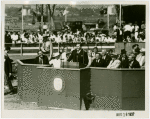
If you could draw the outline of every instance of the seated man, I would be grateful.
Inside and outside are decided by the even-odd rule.
[[[43,53],[40,49],[37,53],[39,55],[35,58],[34,63],[35,64],[49,64],[49,63],[48,59],[46,55],[43,55]]]
[[[117,54],[113,54],[111,55],[112,59],[107,67],[108,68],[119,68],[121,63],[121,61],[117,59],[118,55]]]
[[[102,66],[107,67],[108,66],[111,60],[111,58],[106,52],[106,50],[102,50],[102,58],[104,61],[104,65]]]
[[[136,55],[133,53],[132,52],[129,56],[129,68],[140,68],[140,64],[139,63],[136,59]]]
[[[126,54],[126,50],[124,49],[121,50],[121,55],[119,59],[120,59],[121,63],[120,68],[128,68],[129,66],[129,62],[128,58]]]
[[[140,66],[144,68],[145,66],[145,48],[143,48],[140,50],[140,54],[138,56],[137,54],[136,60],[139,62]]]
[[[96,56],[91,65],[93,67],[103,67],[104,59],[103,61],[102,57],[100,53],[96,53]]]

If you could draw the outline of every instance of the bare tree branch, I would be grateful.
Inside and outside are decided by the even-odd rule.
[[[54,4],[53,6],[52,17],[54,14],[54,12],[56,4]]]
[[[50,4],[48,4],[49,14],[50,12],[50,16],[51,18],[51,13]]]

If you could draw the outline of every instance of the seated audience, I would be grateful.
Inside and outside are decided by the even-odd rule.
[[[104,59],[103,61],[102,57],[100,53],[97,53],[96,56],[91,65],[93,67],[103,67],[104,63]]]
[[[98,48],[96,46],[93,48],[92,57],[94,57],[95,59],[95,57],[98,52]]]
[[[111,60],[111,58],[106,52],[106,50],[102,50],[102,59],[104,60],[103,65],[103,67],[107,67],[109,64]]]
[[[112,59],[107,67],[108,68],[119,68],[121,63],[120,59],[119,61],[118,59],[118,55],[117,54],[113,54],[111,55]]]
[[[141,67],[145,67],[145,49],[143,47],[140,51],[140,53],[141,54],[137,55],[136,59],[139,63]]]
[[[129,66],[129,61],[127,56],[126,53],[125,49],[122,49],[121,51],[121,55],[119,59],[121,61],[120,68],[128,68]]]
[[[129,68],[140,68],[140,64],[139,63],[136,59],[136,55],[133,53],[132,52],[129,56]]]
[[[40,49],[37,53],[39,55],[35,58],[34,63],[35,64],[49,64],[48,58],[45,54],[44,56],[43,53]]]

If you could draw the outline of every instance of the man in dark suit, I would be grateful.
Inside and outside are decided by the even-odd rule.
[[[35,64],[49,64],[49,63],[48,59],[46,55],[43,55],[43,53],[40,49],[37,53],[39,55],[35,58],[34,63]]]
[[[129,66],[129,62],[128,58],[126,54],[126,50],[124,49],[121,50],[121,55],[119,61],[120,59],[121,63],[120,68],[128,68]]]
[[[106,50],[102,50],[102,59],[104,60],[103,65],[103,67],[107,67],[109,64],[111,60],[111,58],[107,53],[106,55]]]
[[[5,86],[7,86],[8,87],[11,93],[15,92],[14,91],[14,88],[13,88],[11,80],[12,72],[12,64],[11,64],[13,60],[10,59],[8,55],[9,50],[10,52],[10,47],[5,47],[4,54],[5,52],[4,57],[4,76],[5,82],[4,80]]]
[[[131,53],[129,56],[129,68],[140,68],[140,64],[139,63],[136,59],[136,57],[134,53]]]
[[[81,48],[81,44],[77,44],[76,47],[76,49],[72,51],[71,55],[70,56],[67,61],[71,62],[69,61],[73,60],[73,62],[78,62],[83,66],[81,67],[85,67],[88,63],[88,57],[87,52],[86,52]]]
[[[96,57],[93,61],[91,65],[93,67],[103,67],[104,60],[102,58],[101,54],[97,53],[96,56]]]

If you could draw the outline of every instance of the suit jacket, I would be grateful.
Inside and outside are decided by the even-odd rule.
[[[12,60],[8,57],[10,56],[5,56],[4,66],[4,70],[6,75],[9,76],[9,73],[12,73],[12,63],[11,65]]]
[[[140,68],[140,66],[139,62],[135,59],[132,64],[132,62],[129,63],[129,68]]]
[[[108,55],[106,55],[106,59],[105,57],[103,64],[103,67],[107,67],[109,64],[111,60],[111,57]]]
[[[91,65],[93,67],[103,67],[104,60],[103,59],[99,59],[99,62],[96,61],[96,59],[94,59]]]
[[[119,60],[115,60],[114,62],[112,59],[107,67],[108,68],[119,68],[120,67],[121,61]]]
[[[120,68],[128,68],[129,66],[129,61],[127,55],[123,61],[122,56],[120,59],[121,63]]]
[[[82,48],[81,50],[79,54],[78,54],[76,49],[74,50],[73,50],[70,56],[67,61],[71,62],[69,61],[73,60],[73,62],[79,62],[79,63],[87,65],[88,63],[88,57],[87,52],[85,52]]]
[[[49,64],[49,63],[48,59],[46,55],[43,55],[43,64]],[[39,61],[39,56],[37,56],[34,61],[34,64],[40,64]]]

